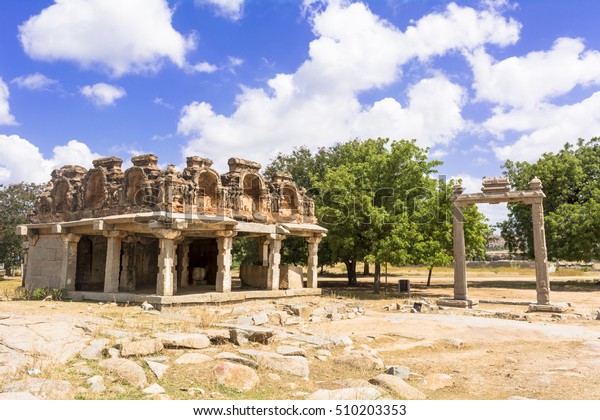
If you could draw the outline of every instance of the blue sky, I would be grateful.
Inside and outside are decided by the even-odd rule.
[[[216,169],[225,172],[227,159],[234,155],[267,164],[277,152],[290,152],[294,146],[306,145],[314,149],[358,137],[416,138],[419,145],[431,148],[431,155],[444,161],[441,174],[461,177],[470,192],[478,191],[481,177],[499,175],[505,159],[534,161],[544,152],[558,151],[565,142],[600,135],[600,33],[597,29],[600,2],[531,0],[518,3],[500,0],[446,2],[439,0],[306,1],[280,0],[72,0],[40,1],[4,0],[0,3],[0,183],[24,181],[46,182],[52,169],[69,163],[90,167],[94,157],[116,155],[128,162],[132,154],[155,153],[161,164],[173,163],[182,168],[185,157],[196,154],[214,159]],[[505,214],[504,207],[492,206],[483,209],[494,222]]]

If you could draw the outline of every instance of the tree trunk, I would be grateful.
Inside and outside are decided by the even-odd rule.
[[[349,286],[356,286],[357,284],[356,267],[356,260],[347,260],[349,261],[344,261],[345,264],[347,269],[348,283]]]
[[[364,261],[363,275],[365,276],[369,276],[370,274],[370,267],[368,262],[366,261]]]
[[[379,292],[380,294],[381,284],[381,264],[379,263],[375,263],[374,274],[374,293],[378,294]]]
[[[427,284],[426,286],[427,288],[430,287],[432,271],[433,270],[433,266],[429,266],[428,269],[428,273]]]
[[[320,268],[320,275],[323,275],[324,273],[324,265],[321,265]]]

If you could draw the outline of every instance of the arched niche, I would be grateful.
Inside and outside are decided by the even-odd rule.
[[[65,180],[60,180],[55,183],[54,192],[54,205],[55,211],[60,213],[65,212],[71,210],[71,200],[69,196],[69,183]]]
[[[95,209],[102,208],[106,200],[105,181],[105,176],[101,170],[90,170],[86,178],[85,187],[85,207]]]
[[[146,176],[141,168],[134,167],[127,170],[125,174],[125,201],[131,205],[140,206],[144,206]]]
[[[218,198],[219,178],[214,172],[206,171],[199,174],[196,180],[197,190],[197,202],[199,211],[210,214],[215,213],[218,206]]]
[[[296,187],[288,184],[283,186],[281,190],[279,211],[282,216],[286,216],[295,215],[299,213],[299,202],[298,193]]]
[[[258,175],[252,174],[246,174],[242,181],[243,194],[242,198],[241,209],[243,211],[252,213],[260,211],[260,200],[262,185],[262,181]]]

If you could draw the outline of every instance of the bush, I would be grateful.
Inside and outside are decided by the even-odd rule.
[[[66,289],[52,288],[47,287],[37,288],[32,290],[24,287],[17,287],[14,292],[13,300],[43,300],[49,296],[54,300],[62,301],[66,299],[68,295],[68,291]]]

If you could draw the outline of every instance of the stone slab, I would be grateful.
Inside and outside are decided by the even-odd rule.
[[[533,304],[529,305],[529,308],[528,312],[540,312],[561,313],[566,311],[570,308],[569,304],[563,303],[558,303],[556,304]]]
[[[459,300],[455,299],[445,299],[443,298],[436,301],[436,304],[439,306],[453,307],[460,308],[472,308],[478,305],[480,302],[476,299]]]

